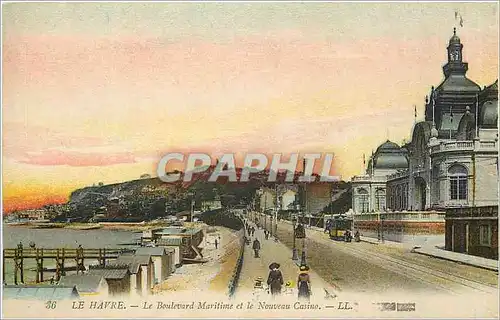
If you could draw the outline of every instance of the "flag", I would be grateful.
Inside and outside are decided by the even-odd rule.
[[[463,19],[461,15],[460,16],[460,22],[459,22],[461,27],[463,27]]]
[[[458,12],[456,10],[455,12],[455,20],[456,20],[458,16]]]

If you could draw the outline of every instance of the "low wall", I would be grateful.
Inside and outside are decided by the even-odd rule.
[[[244,240],[245,230],[244,228],[239,231],[240,245],[239,255],[234,272],[228,285],[228,296],[232,298],[234,294],[238,284],[239,278],[243,263],[244,251],[245,245]]]

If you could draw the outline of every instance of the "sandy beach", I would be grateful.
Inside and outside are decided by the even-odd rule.
[[[220,243],[216,249],[214,243],[206,236],[201,246],[203,255],[209,262],[201,264],[185,264],[178,268],[169,278],[153,289],[153,294],[165,297],[174,297],[183,292],[193,294],[203,291],[204,292],[211,291],[219,293],[227,293],[229,282],[234,272],[239,254],[240,244],[239,235],[240,233],[233,230],[221,227],[216,227],[215,233],[220,235]]]

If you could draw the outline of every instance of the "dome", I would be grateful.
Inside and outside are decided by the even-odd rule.
[[[388,140],[380,145],[374,155],[373,154],[374,169],[403,169],[408,168],[408,161],[406,157],[406,152],[400,146],[393,142]]]
[[[454,28],[453,35],[450,39],[449,42],[450,45],[455,44],[460,44],[461,42],[460,43],[460,39],[456,34],[456,28]]]
[[[445,79],[437,88],[436,91],[457,92],[477,92],[481,91],[480,86],[474,82],[463,75],[459,74],[452,74]]]
[[[480,109],[479,121],[478,125],[482,128],[497,128],[498,126],[498,106],[499,108],[498,100],[493,100],[495,101],[488,101],[483,104]]]
[[[400,147],[395,143],[388,140],[378,147],[377,151],[382,150],[400,150]]]

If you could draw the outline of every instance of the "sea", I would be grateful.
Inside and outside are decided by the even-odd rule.
[[[131,244],[140,236],[132,231],[102,229],[86,230],[76,230],[60,228],[46,229],[34,229],[24,226],[11,226],[4,224],[2,230],[2,244],[3,248],[15,248],[21,242],[25,248],[29,248],[30,242],[34,242],[37,248],[77,248],[79,244],[84,248],[132,248]],[[36,267],[35,259],[28,259],[24,261],[25,267],[24,276],[25,283],[30,283],[35,281],[36,277],[36,271],[30,270]],[[14,262],[12,258],[5,261],[5,282],[8,284],[13,284],[13,278]],[[56,262],[48,259],[44,261],[44,265],[50,268],[55,266]],[[43,274],[45,279],[49,279],[53,274],[48,272]]]

